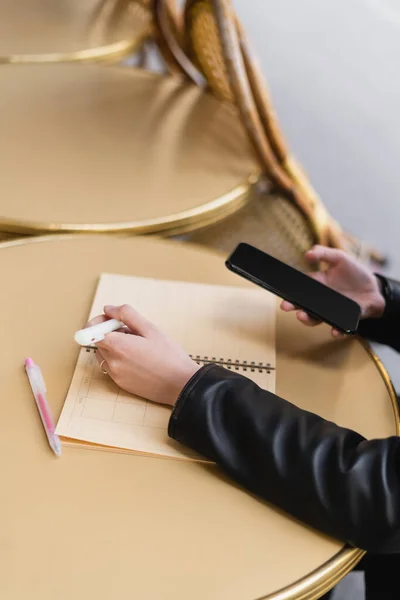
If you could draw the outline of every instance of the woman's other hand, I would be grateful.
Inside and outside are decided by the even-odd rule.
[[[369,269],[342,251],[321,246],[316,246],[306,253],[306,259],[312,265],[318,265],[322,263],[326,268],[310,275],[311,277],[353,300],[361,307],[362,318],[379,318],[383,314],[385,307],[385,301],[381,292],[379,281]],[[296,309],[294,305],[284,300],[281,304],[281,309],[286,312],[297,310],[298,319],[307,326],[314,326],[321,323],[308,315],[305,311]],[[335,337],[339,337],[344,334],[333,328],[331,333]]]

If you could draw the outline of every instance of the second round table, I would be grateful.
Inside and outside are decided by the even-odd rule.
[[[234,108],[221,102],[193,85],[185,84],[175,78],[161,76],[125,67],[107,67],[95,65],[41,65],[5,68],[0,71],[0,130],[1,188],[0,231],[23,233],[56,232],[122,232],[146,233],[190,229],[199,222],[213,220],[242,204],[257,168]]]

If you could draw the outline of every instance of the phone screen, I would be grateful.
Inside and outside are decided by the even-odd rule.
[[[317,318],[345,333],[356,333],[361,313],[360,307],[357,303],[275,258],[248,244],[240,243],[225,264],[229,269],[302,309],[312,316]]]

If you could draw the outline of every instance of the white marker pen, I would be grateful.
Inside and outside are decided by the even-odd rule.
[[[81,330],[77,331],[74,338],[77,343],[82,346],[89,346],[103,340],[106,334],[117,330],[125,326],[121,321],[115,319],[111,319]]]

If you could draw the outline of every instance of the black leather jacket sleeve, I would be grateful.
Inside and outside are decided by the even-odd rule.
[[[273,394],[261,389],[249,379],[215,365],[209,365],[197,372],[182,392],[172,413],[169,425],[169,435],[219,464],[233,479],[256,494],[302,521],[327,534],[373,553],[400,553],[400,437],[368,441],[354,431],[347,430],[299,408]],[[400,350],[400,285],[389,281],[386,293],[387,305],[383,319],[362,322],[360,334]]]
[[[386,306],[384,314],[381,319],[370,319],[361,321],[358,330],[359,335],[368,339],[391,347],[400,352],[400,283],[394,280],[382,276],[378,276],[381,282],[383,292],[386,302]]]
[[[169,435],[217,463],[236,481],[256,494],[302,521],[327,534],[373,553],[400,553],[400,437],[369,441],[353,431],[347,430],[299,408],[273,394],[261,389],[249,379],[212,364],[199,370],[181,393],[170,419]]]

